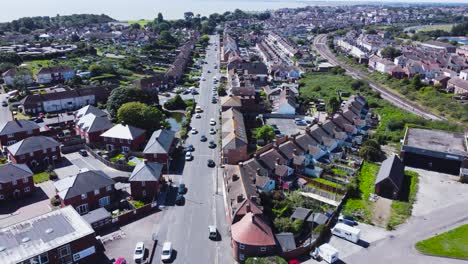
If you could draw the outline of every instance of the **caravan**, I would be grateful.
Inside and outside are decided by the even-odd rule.
[[[337,223],[331,230],[332,234],[336,236],[340,237],[351,242],[356,243],[360,240],[360,230],[342,223]]]
[[[319,257],[324,260],[328,263],[333,263],[338,260],[339,251],[330,245],[326,243],[315,249],[315,251],[310,252],[310,256],[315,259],[319,259],[317,258]]]

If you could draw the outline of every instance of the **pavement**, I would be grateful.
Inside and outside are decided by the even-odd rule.
[[[335,55],[330,51],[327,45],[327,34],[321,34],[315,38],[313,43],[317,50],[323,58],[327,59],[330,63],[334,65],[338,65],[347,71],[348,75],[356,79],[360,79],[368,83],[369,83],[370,87],[380,93],[382,98],[388,101],[394,105],[400,108],[413,113],[426,119],[435,120],[446,120],[445,118],[435,114],[420,107],[412,103],[408,100],[395,94],[379,84],[371,80],[365,76],[362,72],[351,67],[337,59]]]
[[[185,203],[181,206],[166,207],[156,230],[158,243],[152,263],[160,263],[161,247],[164,241],[171,241],[174,251],[172,263],[233,263],[231,252],[229,235],[223,196],[222,175],[217,168],[207,168],[207,159],[213,159],[219,166],[219,146],[215,149],[208,148],[209,141],[213,140],[218,144],[219,134],[209,135],[209,119],[214,118],[217,122],[216,128],[219,128],[220,105],[211,103],[212,78],[215,74],[220,76],[219,70],[214,70],[214,64],[219,64],[219,53],[209,46],[206,58],[209,64],[204,64],[203,75],[207,81],[202,81],[198,90],[200,94],[194,97],[203,110],[200,119],[192,119],[191,125],[199,131],[194,135],[190,134],[185,145],[192,144],[195,149],[193,153],[194,159],[183,164],[183,172],[178,175],[171,175],[175,186],[182,181],[189,190],[185,196]],[[221,236],[221,241],[211,241],[208,237],[208,225],[216,225]],[[202,134],[209,138],[207,143],[199,141]],[[219,41],[211,35],[211,44],[215,41],[219,52]]]

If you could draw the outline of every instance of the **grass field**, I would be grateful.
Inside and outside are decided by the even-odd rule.
[[[142,27],[146,26],[149,23],[153,21],[151,20],[139,19],[141,20],[132,20],[126,21],[127,23],[132,24],[138,24]]]
[[[317,74],[307,74],[300,82],[303,87],[300,91],[300,97],[305,100],[322,99],[330,98],[331,96],[335,95],[339,92],[352,92],[351,84],[352,78],[348,76],[342,75],[337,75],[329,73],[319,73]]]
[[[441,30],[445,31],[450,32],[453,26],[454,25],[448,24],[445,24],[441,25],[433,25],[425,27],[423,27],[417,30],[419,32],[426,32],[430,31]]]
[[[452,230],[433,237],[426,240],[421,241],[416,244],[416,248],[422,253],[440,256],[460,258],[464,259],[468,259],[468,225],[464,225]]]

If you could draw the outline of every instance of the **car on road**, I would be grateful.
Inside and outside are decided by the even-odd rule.
[[[4,102],[3,100],[2,105],[4,107],[8,106],[8,104],[5,100]]]
[[[138,242],[135,247],[135,249],[133,259],[135,263],[143,263],[145,252],[145,247],[143,242]]]
[[[186,147],[186,151],[191,152],[193,152],[195,149],[193,145],[191,144],[190,144]]]
[[[217,103],[217,101],[216,97],[213,97],[211,101],[213,103]]]
[[[208,167],[214,167],[215,166],[215,162],[211,159],[208,159],[207,164]]]
[[[178,194],[176,197],[175,204],[178,205],[182,205],[184,201],[184,196],[182,194]]]
[[[197,134],[198,133],[197,129],[193,128],[192,128],[190,132],[192,133],[190,134]]]
[[[199,105],[195,107],[197,108],[195,109],[196,113],[200,113],[203,112],[203,111]]]
[[[187,189],[184,183],[180,183],[182,184],[179,184],[178,189],[178,194],[185,194],[187,190]]]
[[[172,257],[172,243],[167,241],[163,243],[162,253],[161,256],[161,260],[164,262],[169,261]]]
[[[193,157],[191,152],[189,151],[190,152],[186,152],[185,156],[185,160],[188,161],[192,160]]]
[[[214,92],[218,90],[217,89],[216,87],[212,87],[212,91]]]
[[[215,143],[212,139],[209,143],[209,148],[216,148],[216,144]]]
[[[216,134],[216,129],[212,128],[211,128],[209,132],[209,133],[213,135],[214,134]]]
[[[340,222],[350,226],[354,226],[358,224],[352,216],[344,215],[340,214],[340,216],[338,218],[338,222]]]
[[[201,80],[204,81],[206,81],[206,78],[203,77]]]
[[[209,71],[208,69],[207,73],[211,73],[210,69]]]
[[[84,149],[80,149],[79,152],[80,155],[84,157],[88,156],[88,154],[86,150]]]
[[[200,117],[201,119],[201,115],[197,113],[195,116],[195,118],[199,119]]]
[[[207,137],[204,135],[203,134],[200,138],[200,141],[204,142],[207,141]]]
[[[217,239],[218,235],[218,232],[216,226],[212,225],[210,225],[209,227],[208,225],[209,234],[209,238],[213,240]]]
[[[216,125],[216,122],[213,117],[212,119],[211,117],[210,122],[211,127],[212,126]]]

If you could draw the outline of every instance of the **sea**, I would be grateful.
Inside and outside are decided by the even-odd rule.
[[[21,17],[34,16],[50,16],[89,13],[96,14],[106,14],[116,19],[123,20],[154,19],[160,11],[166,19],[176,19],[183,18],[184,12],[190,11],[196,14],[206,15],[239,9],[247,11],[257,11],[270,10],[288,7],[291,8],[303,7],[309,5],[341,5],[363,3],[370,3],[365,1],[353,0],[344,1],[342,0],[67,0],[0,0],[0,22],[7,22]],[[440,3],[440,0],[420,0],[416,2],[425,2]],[[468,0],[451,0],[449,2],[466,3]],[[375,0],[371,3],[380,3],[389,2],[388,0]],[[394,3],[401,3],[408,0],[390,0]]]

